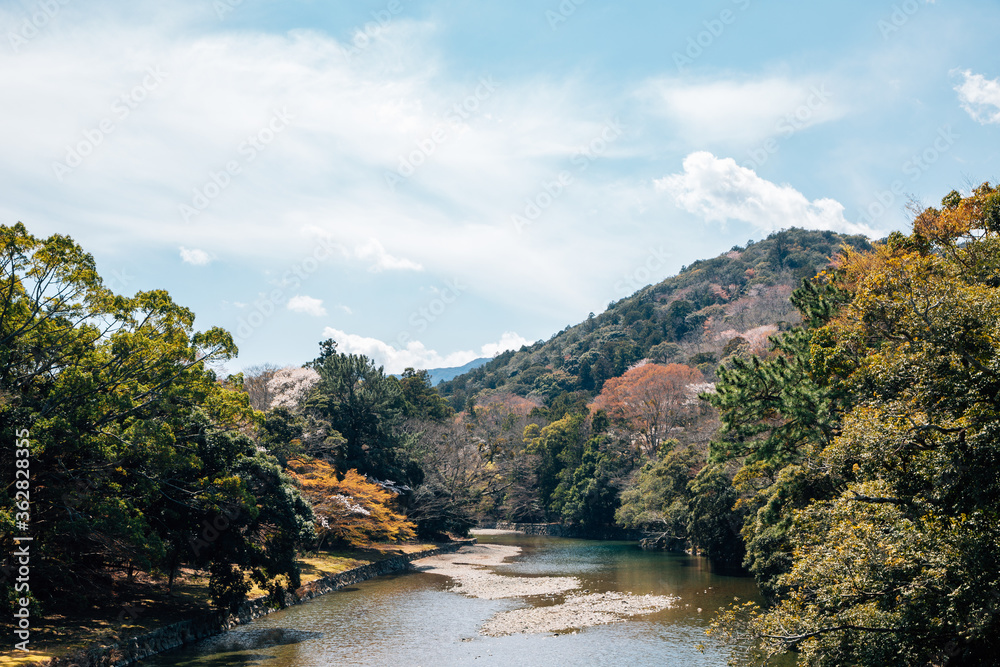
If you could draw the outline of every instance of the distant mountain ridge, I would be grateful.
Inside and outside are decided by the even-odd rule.
[[[435,386],[443,382],[451,380],[458,376],[475,369],[492,360],[485,357],[475,359],[462,366],[430,369],[427,369],[427,371],[431,385]]]
[[[660,363],[682,363],[699,368],[708,380],[715,380],[715,370],[731,356],[765,351],[768,347],[768,337],[799,322],[799,315],[788,299],[804,278],[811,278],[829,266],[831,257],[845,246],[864,249],[871,248],[866,237],[792,228],[771,234],[766,240],[737,247],[712,259],[696,261],[660,283],[642,288],[629,297],[610,303],[606,311],[554,334],[549,340],[504,353],[439,385],[439,392],[461,411],[468,399],[501,393],[540,398],[547,404],[568,393],[583,399],[594,396],[609,378],[620,376],[630,367],[644,359]]]

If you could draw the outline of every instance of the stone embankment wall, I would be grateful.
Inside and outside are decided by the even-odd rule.
[[[556,523],[531,523],[497,522],[495,524],[479,526],[485,528],[493,528],[501,530],[514,530],[529,535],[610,540],[639,540],[646,535],[640,531],[613,528],[609,528],[602,532],[597,533],[582,531],[572,526],[566,526]]]
[[[558,537],[568,537],[566,528],[562,525],[557,523],[525,523],[503,522],[496,522],[494,527],[499,530],[513,530],[529,535],[549,536]]]
[[[119,644],[95,647],[71,656],[35,663],[39,667],[117,667],[127,665],[159,653],[176,648],[228,631],[239,625],[245,624],[279,609],[272,600],[263,597],[247,601],[233,614],[208,613],[199,617],[167,626],[145,634],[130,638]],[[382,575],[407,569],[411,560],[457,551],[460,547],[476,541],[472,540],[443,545],[434,549],[416,553],[401,555],[352,569],[307,583],[294,592],[285,593],[285,606],[291,606],[356,583]]]

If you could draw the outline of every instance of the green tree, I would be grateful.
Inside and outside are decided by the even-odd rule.
[[[617,523],[628,528],[641,529],[651,534],[654,542],[665,549],[682,550],[688,543],[689,506],[690,498],[689,485],[703,464],[703,457],[692,447],[683,447],[675,440],[668,440],[662,444],[655,460],[647,463],[639,470],[635,485],[622,492],[621,506],[616,513]]]
[[[615,526],[616,511],[620,504],[620,489],[625,472],[632,468],[632,459],[621,452],[611,436],[600,433],[591,437],[585,444],[580,463],[572,472],[571,477],[567,476],[566,492],[562,503],[561,518],[564,524],[579,528],[583,534],[599,536]],[[597,418],[592,429],[596,430]]]
[[[692,545],[715,564],[725,569],[740,570],[747,555],[740,529],[745,521],[745,512],[739,505],[739,493],[733,485],[731,476],[722,465],[710,464],[702,468],[688,486],[689,498],[687,516],[687,536]]]
[[[773,597],[779,593],[778,578],[790,568],[792,551],[788,533],[794,513],[816,498],[827,498],[832,492],[831,482],[808,463],[838,434],[840,415],[846,400],[846,390],[842,387],[838,376],[815,364],[810,354],[816,334],[812,329],[797,328],[773,340],[774,355],[767,359],[734,357],[730,368],[719,368],[715,392],[705,398],[719,410],[722,426],[709,452],[712,463],[738,462],[740,467],[734,478],[735,489],[743,496],[743,508],[746,512],[742,533],[746,547],[745,565],[756,577],[765,595]]]
[[[404,402],[404,413],[407,418],[428,420],[440,422],[452,417],[455,413],[447,401],[440,396],[430,383],[430,376],[426,370],[416,371],[412,368],[406,368],[400,378],[399,383]]]
[[[572,475],[581,462],[585,445],[589,436],[589,425],[586,415],[582,413],[570,414],[542,428],[531,424],[524,433],[527,444],[525,451],[528,455],[539,456],[536,467],[538,496],[542,505],[546,510],[547,518],[554,519],[561,516],[567,493],[572,485]]]
[[[307,410],[314,411],[345,439],[343,454],[336,457],[333,462],[339,470],[357,469],[361,474],[402,484],[415,485],[421,481],[422,473],[406,452],[402,429],[406,406],[404,395],[397,380],[384,374],[383,370],[365,356],[337,353],[335,341],[328,340],[321,343],[321,356],[306,365],[319,373],[320,379],[306,405]]]

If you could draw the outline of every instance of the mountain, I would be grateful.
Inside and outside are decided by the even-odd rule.
[[[462,366],[445,368],[427,369],[431,385],[435,386],[442,382],[451,380],[460,375],[477,368],[490,361],[490,359],[485,357],[475,359]]]
[[[800,317],[788,298],[801,281],[829,267],[831,257],[846,246],[867,250],[870,246],[866,237],[792,228],[774,233],[762,241],[734,247],[727,253],[683,267],[678,274],[609,305],[606,311],[556,333],[547,341],[500,354],[484,364],[438,385],[439,392],[459,411],[469,398],[501,393],[540,398],[547,404],[569,391],[583,398],[597,394],[607,379],[619,376],[643,358],[660,363],[682,363],[699,368],[708,380],[715,380],[715,371],[729,356],[766,351],[769,336],[796,324]]]

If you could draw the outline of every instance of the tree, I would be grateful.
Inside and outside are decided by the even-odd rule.
[[[317,459],[292,459],[288,466],[290,474],[311,504],[315,515],[318,548],[322,549],[327,541],[358,547],[370,546],[373,542],[384,541],[396,542],[415,538],[414,525],[403,515],[392,508],[396,496],[381,485],[371,482],[355,470],[350,470],[341,476],[332,465]]]
[[[360,473],[383,480],[389,480],[405,485],[415,485],[421,481],[421,472],[403,450],[402,427],[405,403],[399,384],[394,378],[389,377],[367,357],[337,353],[335,341],[328,340],[321,343],[321,355],[306,366],[319,374],[319,380],[306,405],[306,409],[314,412],[345,438],[345,443],[342,454],[334,460],[336,466],[341,470],[356,469]]]
[[[579,465],[568,479],[561,510],[561,518],[564,524],[578,528],[585,534],[599,536],[615,525],[616,511],[620,504],[620,491],[625,471],[631,467],[631,461],[613,446],[614,440],[607,434],[596,434],[587,441]]]
[[[419,429],[415,454],[425,474],[425,480],[415,489],[408,508],[408,515],[417,525],[418,536],[428,539],[441,539],[449,533],[464,535],[476,524],[476,515],[496,478],[499,469],[496,463],[489,463],[481,453],[467,426],[457,419],[442,422],[418,422],[414,427]]]
[[[422,419],[441,422],[453,416],[455,412],[448,403],[438,393],[431,385],[429,373],[425,370],[416,371],[412,368],[406,368],[398,381],[403,395],[404,405],[404,412],[407,418],[414,419]]]
[[[594,402],[596,408],[606,410],[610,417],[624,424],[636,433],[640,448],[649,457],[655,456],[659,446],[673,428],[681,426],[699,412],[697,394],[705,380],[699,370],[680,364],[672,364],[665,366],[657,364],[644,364],[630,370],[620,377],[608,380]]]
[[[639,472],[635,485],[623,491],[621,507],[616,512],[616,520],[620,525],[630,528],[641,529],[654,535],[654,541],[665,548],[679,550],[685,547],[688,541],[689,504],[690,498],[689,485],[703,464],[703,458],[691,447],[682,447],[678,441],[667,441],[662,444],[660,455],[655,461],[647,463]]]
[[[268,408],[278,407],[297,410],[308,397],[321,378],[319,374],[311,368],[290,366],[275,370],[267,382],[267,391],[270,398]]]
[[[746,511],[742,533],[746,548],[745,566],[754,574],[766,597],[772,598],[779,594],[779,577],[790,569],[792,547],[789,536],[793,514],[814,499],[830,497],[832,487],[827,477],[818,473],[810,458],[832,442],[839,429],[840,416],[847,400],[847,391],[837,374],[815,364],[811,354],[817,335],[812,329],[799,328],[773,340],[773,356],[763,360],[755,356],[749,359],[734,358],[731,368],[719,370],[715,393],[706,397],[720,412],[722,427],[710,448],[710,460],[715,463],[739,462],[739,468],[733,479],[734,488],[741,496],[741,508]],[[817,312],[833,313],[818,293],[813,301],[799,294],[807,322]],[[818,314],[816,322],[825,321]]]
[[[688,502],[687,533],[689,541],[706,557],[719,567],[733,571],[741,570],[745,559],[746,550],[740,531],[745,521],[745,509],[738,505],[740,497],[732,482],[732,476],[723,465],[710,464],[703,467],[688,485],[690,497]]]
[[[341,434],[330,427],[329,423],[314,413],[299,410],[295,411],[282,407],[276,407],[266,412],[257,434],[258,443],[271,455],[275,457],[282,465],[286,465],[289,459],[303,456],[321,458],[332,461],[343,458],[346,441]]]
[[[536,466],[537,493],[540,503],[548,519],[557,518],[561,516],[567,493],[572,483],[572,474],[581,463],[584,447],[590,435],[589,423],[584,413],[566,415],[561,419],[541,428],[536,425],[528,426],[523,433],[526,443],[525,453],[539,457]]]
[[[268,384],[279,369],[275,364],[265,363],[248,367],[243,374],[243,387],[249,397],[251,406],[257,411],[265,411],[271,408],[273,400],[273,393]]]

